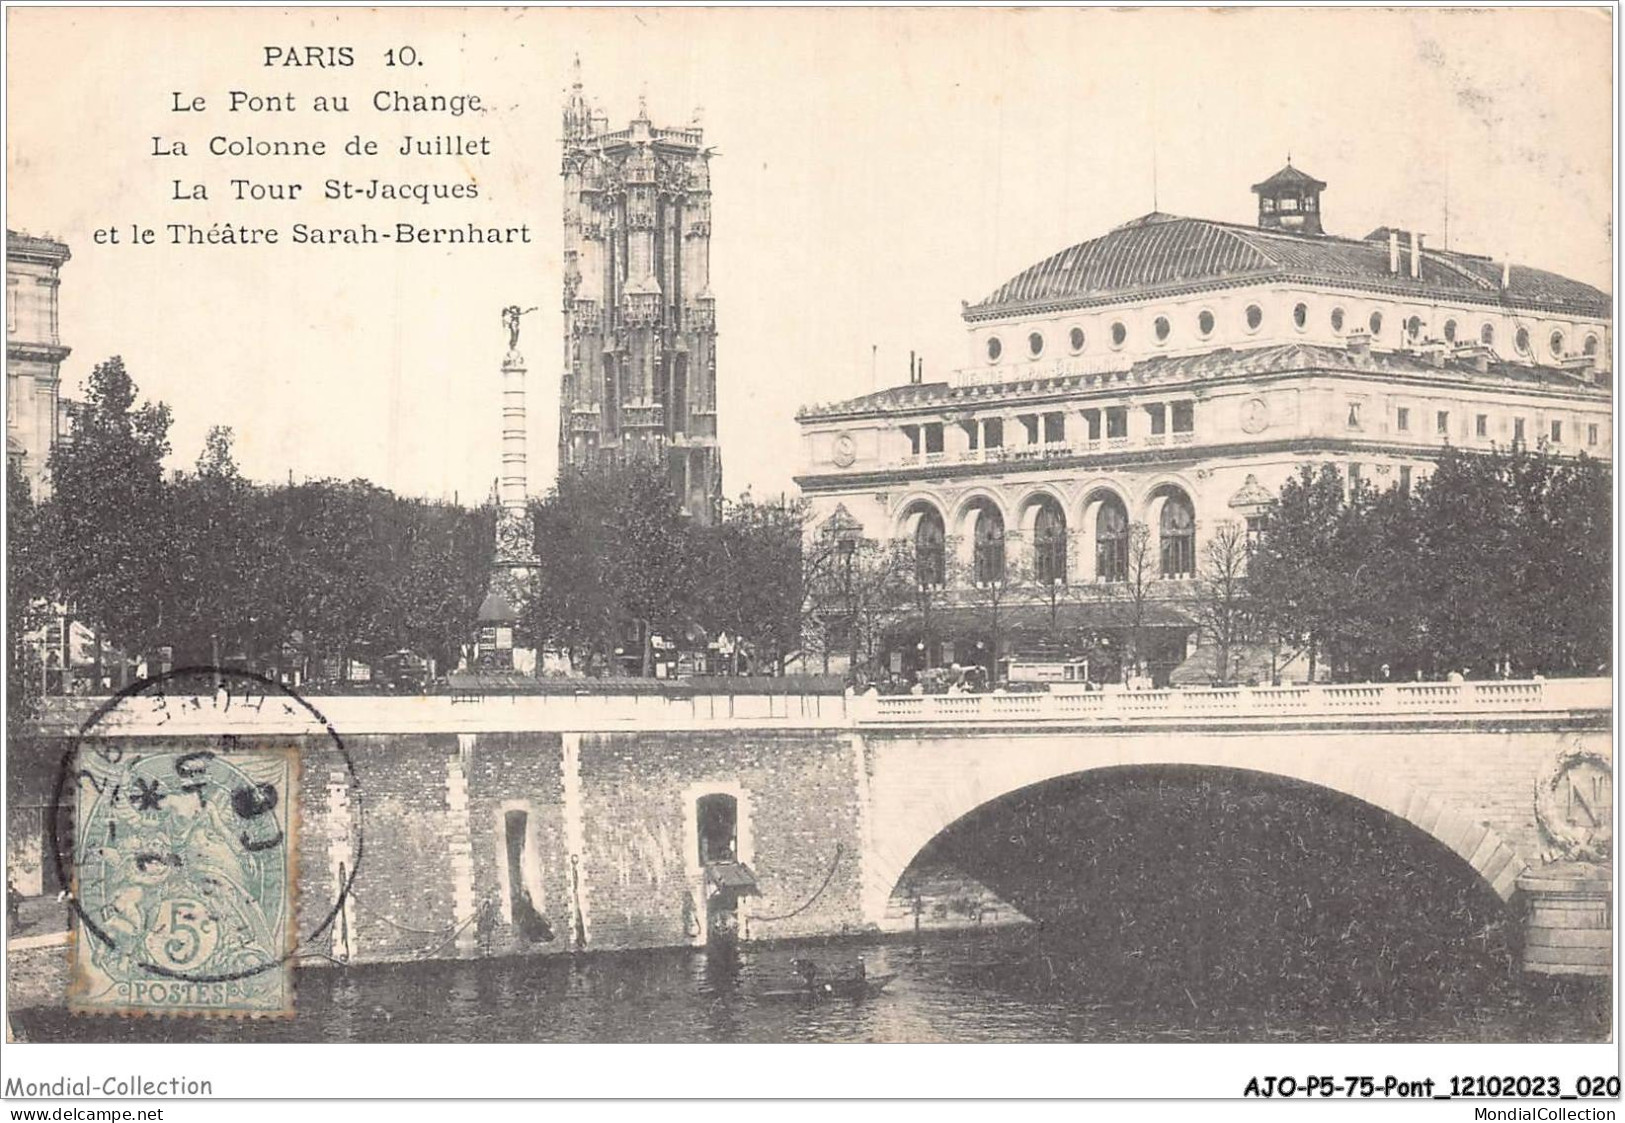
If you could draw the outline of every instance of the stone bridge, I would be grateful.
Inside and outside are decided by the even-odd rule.
[[[1096,770],[1178,766],[1266,774],[1331,790],[1409,822],[1450,849],[1506,902],[1519,893],[1519,878],[1563,860],[1607,864],[1612,858],[1611,682],[1591,679],[1116,692],[854,697],[808,695],[353,697],[309,698],[322,722],[292,707],[216,698],[171,699],[163,713],[129,699],[99,721],[89,736],[140,744],[209,742],[230,734],[239,746],[298,744],[306,760],[300,791],[300,916],[330,915],[346,875],[355,879],[334,925],[304,933],[303,955],[314,962],[537,953],[706,943],[722,920],[751,940],[860,932],[884,925],[900,881],[925,846],[967,815],[1005,796]],[[8,876],[26,896],[53,899],[51,794],[66,746],[97,700],[57,700],[35,739],[14,743],[8,755]],[[1595,894],[1547,915],[1553,925],[1607,926]],[[341,734],[349,759],[341,764],[326,750],[327,726]],[[526,925],[523,897],[547,923]]]

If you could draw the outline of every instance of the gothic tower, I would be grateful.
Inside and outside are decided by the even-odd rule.
[[[625,129],[610,131],[607,119],[585,102],[578,61],[563,113],[564,245],[564,356],[560,416],[560,471],[631,461],[663,464],[686,510],[704,523],[713,520],[721,493],[721,464],[717,436],[714,300],[709,287],[710,215],[709,158],[698,119],[683,128],[654,128],[641,98],[637,115]]]

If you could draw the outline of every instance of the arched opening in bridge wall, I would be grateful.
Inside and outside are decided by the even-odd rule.
[[[955,876],[1038,923],[1030,938],[1058,987],[1118,998],[1143,992],[1148,1002],[1264,1002],[1264,1009],[1313,1011],[1323,1004],[1373,1011],[1471,993],[1474,987],[1502,986],[1518,975],[1521,920],[1476,863],[1412,821],[1338,790],[1246,769],[1177,765],[1130,765],[1062,775],[996,797],[951,822],[920,849],[896,882],[891,909],[921,881]],[[1481,840],[1473,849],[1495,851],[1499,843]]]

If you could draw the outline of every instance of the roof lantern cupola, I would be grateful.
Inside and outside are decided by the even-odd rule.
[[[1294,167],[1289,156],[1286,166],[1264,181],[1253,185],[1252,191],[1258,195],[1258,228],[1318,235],[1324,233],[1321,222],[1320,194],[1328,185]]]

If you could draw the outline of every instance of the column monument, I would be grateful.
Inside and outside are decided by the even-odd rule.
[[[508,336],[508,348],[502,363],[502,411],[501,462],[493,568],[488,590],[478,614],[480,633],[476,649],[476,664],[481,670],[506,671],[533,674],[536,668],[536,649],[514,646],[514,629],[530,599],[535,567],[533,526],[528,509],[527,429],[525,395],[526,363],[518,348],[521,318],[527,311],[514,304],[503,309],[502,317]]]

